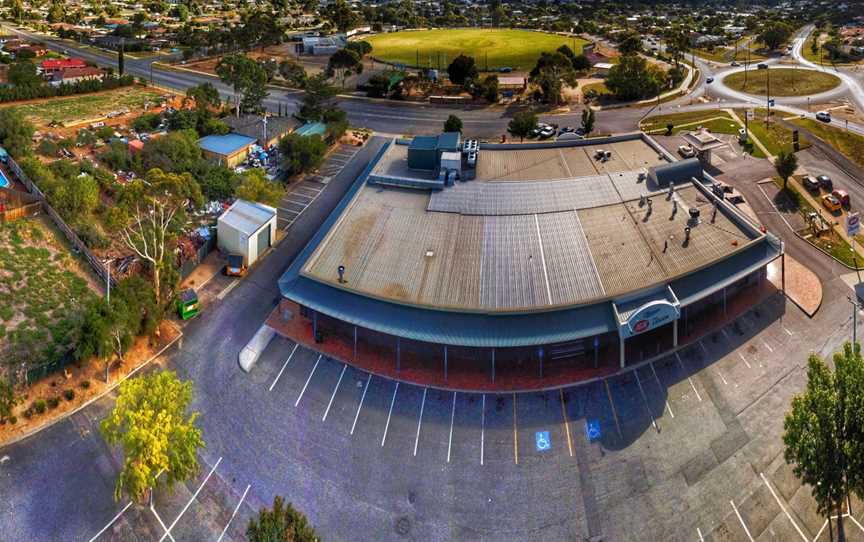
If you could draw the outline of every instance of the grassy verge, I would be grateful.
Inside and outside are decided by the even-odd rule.
[[[749,73],[737,72],[726,77],[722,82],[731,89],[751,94],[766,95],[769,75],[770,74],[771,96],[804,96],[828,91],[838,86],[841,82],[839,78],[829,73],[807,69],[777,68],[751,70]]]
[[[674,128],[672,133],[675,134],[683,130],[693,130],[698,124],[693,123],[703,123],[703,125],[717,121],[720,123],[734,123],[733,119],[724,111],[714,110],[704,110],[681,113],[652,116],[645,119],[640,123],[640,128],[648,132],[660,130],[666,131],[667,124],[673,124]],[[722,133],[733,133],[731,132],[719,132]],[[687,126],[678,127],[685,124]]]
[[[804,128],[836,149],[857,164],[864,167],[864,136],[842,130],[814,120],[813,119],[791,119],[790,122]]]
[[[772,116],[772,120],[766,127],[765,118],[767,110],[763,108],[758,108],[754,110],[754,117],[748,124],[748,128],[753,135],[762,142],[771,155],[777,155],[782,149],[791,150],[793,147],[792,136],[792,131],[776,121],[776,117]],[[799,137],[799,149],[804,149],[812,145],[803,135]],[[746,114],[746,110],[736,110],[736,114],[743,119]]]

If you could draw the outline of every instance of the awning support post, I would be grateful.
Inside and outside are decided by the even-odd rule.
[[[318,336],[317,321],[317,311],[313,310],[312,316],[313,322],[313,340],[315,343],[319,342]]]
[[[400,337],[396,336],[396,358],[397,366],[396,364],[397,373],[399,373],[401,368],[401,344]]]
[[[677,319],[673,321],[673,347],[676,348],[678,347],[678,321]]]
[[[539,364],[540,376],[541,380],[543,377],[543,369],[544,355],[544,351],[542,347],[538,348]]]
[[[785,297],[785,251],[781,256],[781,289]]]
[[[625,366],[625,338],[619,334],[619,339],[620,363],[620,367],[623,369]]]
[[[727,313],[727,301],[726,290],[725,286],[722,290],[723,308],[724,317]]]
[[[353,358],[356,363],[358,351],[357,353],[358,345],[358,329],[356,325],[355,324],[353,331]]]
[[[495,350],[493,347],[492,352],[491,362],[492,368],[492,382],[496,381],[495,380],[496,367],[495,366]]]
[[[446,383],[448,376],[448,349],[447,345],[444,345],[444,379]]]

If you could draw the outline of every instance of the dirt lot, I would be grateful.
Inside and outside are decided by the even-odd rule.
[[[325,69],[328,61],[329,56],[299,56],[294,53],[294,43],[284,43],[279,45],[266,47],[263,49],[258,49],[246,53],[247,56],[254,59],[267,59],[274,58],[279,62],[286,59],[290,59],[300,63],[306,70],[308,74],[313,75]],[[218,62],[220,57],[212,57],[206,59],[190,62],[183,64],[174,64],[178,67],[215,75],[215,67]]]

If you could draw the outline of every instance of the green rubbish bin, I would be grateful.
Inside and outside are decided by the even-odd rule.
[[[181,319],[185,321],[198,315],[200,306],[198,297],[196,293],[193,289],[187,289],[182,291],[177,302],[178,314]]]

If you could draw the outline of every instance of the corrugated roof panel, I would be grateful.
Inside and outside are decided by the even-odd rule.
[[[485,221],[481,279],[481,308],[493,310],[525,308],[549,305],[539,242],[533,215],[520,215],[518,216],[488,216]]]
[[[275,210],[255,203],[242,200],[237,200],[229,209],[218,218],[218,222],[225,224],[247,236],[251,235],[257,231],[265,224],[272,220],[276,215]]]
[[[545,262],[553,304],[575,304],[603,296],[603,288],[594,265],[590,250],[577,214],[572,212],[537,215],[542,242]]]

